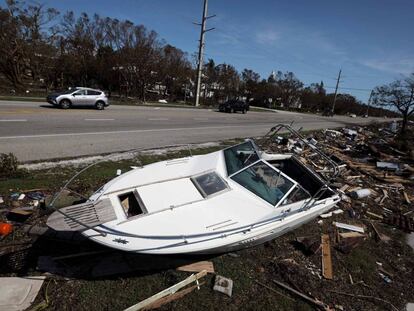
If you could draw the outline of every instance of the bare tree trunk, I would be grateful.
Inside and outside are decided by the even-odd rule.
[[[400,131],[400,135],[403,136],[405,135],[406,131],[406,126],[408,122],[408,114],[406,113],[403,114],[402,126]]]

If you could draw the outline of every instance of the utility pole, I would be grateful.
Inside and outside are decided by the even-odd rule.
[[[370,116],[368,114],[371,101],[372,97],[374,93],[374,91],[372,90],[369,97],[367,104],[366,117]]]
[[[215,16],[216,15],[208,16],[207,17],[208,0],[204,0],[204,3],[202,19],[201,24],[199,23],[193,23],[201,27],[199,45],[198,57],[197,74],[196,89],[196,93],[195,106],[199,106],[200,104],[199,99],[200,101],[200,95],[201,83],[203,64],[203,57],[205,42],[204,44],[205,37],[205,33],[214,29],[215,28],[211,28],[206,30],[206,20]]]
[[[341,71],[343,70],[340,69],[337,79],[335,90],[334,98],[333,102],[332,111],[332,115],[334,115],[334,111],[337,97],[337,93],[340,80],[341,75]]]

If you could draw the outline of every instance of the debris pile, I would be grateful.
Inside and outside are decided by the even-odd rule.
[[[167,271],[175,277],[159,285],[159,289],[136,297],[123,305],[131,310],[158,308],[168,303],[176,310],[194,309],[200,306],[210,309],[218,306],[222,309],[267,309],[258,302],[262,299],[268,303],[283,300],[278,309],[301,309],[300,302],[324,310],[402,310],[407,302],[414,301],[414,252],[405,242],[407,234],[414,231],[414,161],[412,152],[395,143],[395,131],[376,125],[313,132],[300,139],[278,134],[265,144],[266,149],[274,153],[294,153],[297,158],[313,168],[322,177],[330,180],[330,187],[337,191],[342,199],[338,206],[305,225],[262,246],[218,257],[193,260],[171,259],[165,260],[160,257],[147,258],[106,249],[72,234],[59,237],[43,227],[48,213],[44,205],[53,191],[46,189],[33,189],[0,194],[0,262],[2,277],[10,277],[17,272],[23,275],[42,275],[49,278],[72,281],[65,283],[51,283],[48,302],[55,308],[82,305],[74,293],[81,284],[99,278],[110,278],[114,275],[124,275],[141,280],[143,271]],[[133,293],[126,277],[106,282]],[[319,157],[316,147],[331,155],[329,159]],[[330,161],[334,162],[340,173],[336,176]],[[34,235],[47,239],[43,245]],[[226,278],[215,274],[217,269]],[[208,285],[203,287],[202,277]],[[160,272],[163,278],[168,272]],[[30,295],[29,304],[34,301]]]
[[[319,226],[312,224],[293,232],[296,236],[294,246],[300,253],[295,252],[295,256],[279,260],[271,268],[273,273],[304,294],[312,293],[333,308],[339,300],[343,309],[368,309],[372,308],[399,309],[407,303],[407,299],[413,299],[413,295],[404,296],[414,285],[414,279],[408,275],[414,275],[414,256],[409,246],[405,244],[405,235],[414,231],[414,160],[411,150],[399,150],[395,143],[396,133],[378,125],[373,125],[365,128],[359,127],[314,132],[301,139],[293,139],[285,135],[273,138],[265,144],[268,152],[290,152],[331,182],[331,186],[339,193],[342,199],[338,206],[339,213],[332,211],[322,215],[315,221]],[[324,159],[317,159],[314,146],[322,149],[340,167],[340,175],[334,179],[329,174],[333,171]],[[282,237],[277,241],[283,245],[283,240],[287,237]],[[319,267],[316,271],[310,266]]]

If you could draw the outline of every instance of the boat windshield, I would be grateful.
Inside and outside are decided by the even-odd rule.
[[[259,157],[253,145],[250,141],[246,142],[224,150],[224,154],[227,171],[229,176],[239,171],[253,163],[259,160]]]
[[[247,189],[274,206],[276,206],[295,184],[287,178],[281,173],[275,170],[261,160],[255,164],[247,168],[231,177],[235,181]]]

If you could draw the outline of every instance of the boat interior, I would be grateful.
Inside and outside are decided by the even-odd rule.
[[[293,156],[285,159],[272,160],[268,161],[272,165],[300,184],[304,189],[308,191],[311,196],[316,195],[325,184],[321,178],[315,174]],[[323,193],[321,194],[320,199],[324,199],[329,197],[335,194],[329,188]]]

